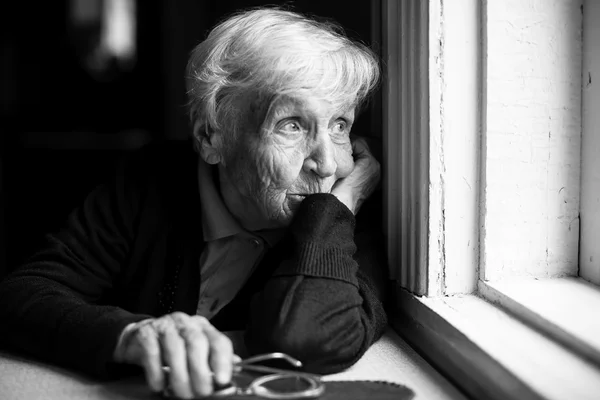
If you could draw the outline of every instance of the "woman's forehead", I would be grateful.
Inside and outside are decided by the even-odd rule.
[[[356,106],[355,99],[344,99],[325,97],[320,94],[316,91],[307,90],[304,90],[293,93],[288,93],[275,96],[272,100],[269,108],[271,112],[282,111],[294,111],[301,110],[306,111],[317,110],[334,114],[353,114]]]

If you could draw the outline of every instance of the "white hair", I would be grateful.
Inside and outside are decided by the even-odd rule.
[[[205,40],[195,47],[188,61],[186,78],[189,112],[192,123],[199,122],[209,129],[215,130],[224,129],[235,134],[239,124],[249,111],[256,113],[256,108],[262,107],[276,96],[307,90],[314,96],[340,103],[353,103],[359,108],[378,83],[380,74],[378,59],[367,46],[351,40],[344,35],[342,28],[331,22],[320,22],[297,13],[275,8],[258,8],[232,15],[214,28]]]

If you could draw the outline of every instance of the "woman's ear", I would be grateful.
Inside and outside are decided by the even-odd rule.
[[[195,139],[198,143],[199,154],[206,163],[214,165],[222,162],[222,138],[220,133],[213,130],[205,123],[198,121],[196,121],[193,128],[193,134]]]

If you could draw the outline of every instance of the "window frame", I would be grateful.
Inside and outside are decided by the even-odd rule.
[[[597,156],[600,152],[600,112],[600,85],[594,84],[592,77],[600,80],[600,25],[592,23],[600,18],[600,2],[587,0],[584,4],[583,27],[583,40],[582,125],[582,159],[580,209],[581,224],[579,270],[579,276],[600,286],[600,247],[594,241],[600,234],[600,213],[598,213],[598,205],[600,201],[600,161]]]
[[[600,374],[591,364],[600,365],[600,357],[586,357],[590,344],[577,335],[577,330],[585,334],[585,323],[571,331],[560,326],[560,319],[567,315],[546,315],[517,296],[537,288],[539,293],[548,292],[546,282],[518,279],[519,288],[485,281],[485,241],[480,239],[485,213],[485,175],[479,173],[485,165],[486,132],[487,78],[485,64],[487,60],[486,16],[489,2],[495,0],[456,2],[407,0],[401,2],[382,0],[382,52],[386,73],[383,91],[384,189],[385,212],[384,229],[387,233],[387,252],[391,276],[395,283],[390,323],[403,337],[459,387],[477,398],[559,398],[566,393],[578,393],[582,396],[600,391]],[[489,340],[497,332],[509,333],[514,340],[501,349]],[[561,373],[564,359],[580,377],[587,377],[587,381],[570,380]],[[527,360],[537,360],[542,364],[532,373],[527,373]],[[574,284],[573,280],[555,278],[552,283]],[[463,147],[457,146],[456,130],[461,132]],[[488,328],[476,325],[477,319],[488,320]],[[586,285],[579,279],[575,279],[575,285]],[[584,310],[580,320],[585,320],[588,311]]]

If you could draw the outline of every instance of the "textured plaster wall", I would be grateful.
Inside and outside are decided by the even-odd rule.
[[[577,275],[578,255],[581,130],[582,12],[581,1],[567,0],[488,0],[485,13],[484,33],[487,44],[485,58],[485,93],[488,108],[483,112],[486,137],[484,150],[482,183],[484,202],[482,213],[483,277],[487,280],[513,276],[541,276]]]

